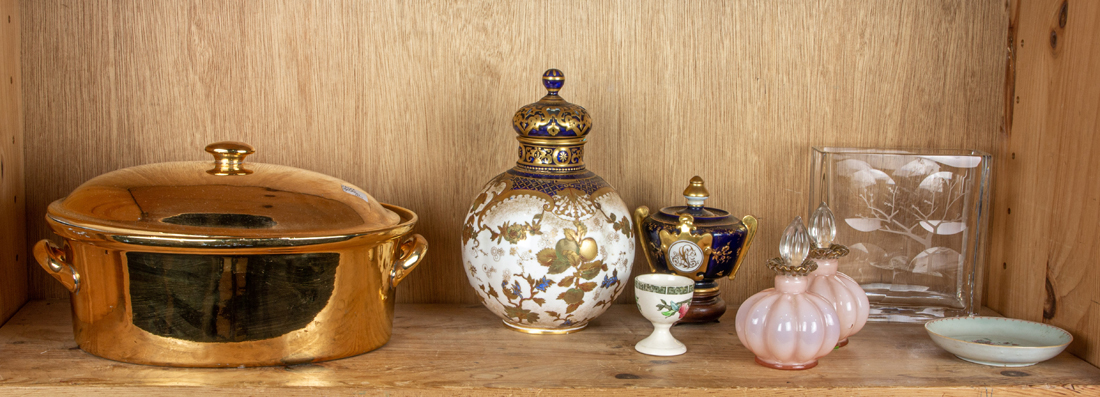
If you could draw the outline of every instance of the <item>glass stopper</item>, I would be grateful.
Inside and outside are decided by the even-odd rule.
[[[825,202],[822,202],[812,215],[810,219],[809,233],[815,243],[817,248],[826,249],[831,247],[836,234],[835,216]]]
[[[800,215],[786,228],[780,240],[780,254],[783,260],[790,264],[797,266],[805,260],[811,249],[811,240],[806,228]]]

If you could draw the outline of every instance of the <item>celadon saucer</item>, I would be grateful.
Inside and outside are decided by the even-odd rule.
[[[1071,334],[1060,328],[1041,323],[1000,317],[957,317],[939,319],[927,322],[925,326],[927,332],[936,344],[963,360],[979,364],[1004,367],[1016,367],[1029,366],[1053,358],[1063,351],[1073,339]]]

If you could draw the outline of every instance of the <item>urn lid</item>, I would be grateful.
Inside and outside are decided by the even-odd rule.
[[[698,176],[694,176],[690,181],[683,193],[687,205],[681,206],[673,206],[662,208],[659,212],[668,217],[661,217],[668,220],[678,219],[682,215],[691,215],[695,220],[696,225],[719,224],[731,223],[737,219],[730,216],[730,213],[724,210],[708,207],[704,205],[709,196],[709,191],[706,189],[704,180]]]
[[[104,174],[85,182],[66,197],[51,204],[46,217],[67,227],[103,235],[170,239],[181,236],[217,239],[274,239],[272,245],[298,245],[326,238],[358,235],[389,228],[416,218],[412,213],[394,206],[384,205],[358,187],[331,176],[287,166],[247,162],[243,159],[255,151],[250,145],[238,142],[219,142],[205,147],[214,159],[201,161],[156,163],[125,168]]]
[[[589,113],[582,107],[567,101],[559,95],[559,90],[563,87],[565,80],[564,74],[559,69],[548,69],[542,76],[543,85],[548,93],[540,100],[522,107],[515,114],[513,118],[513,127],[519,136],[552,140],[561,139],[575,139],[585,137],[590,131],[592,123]]]

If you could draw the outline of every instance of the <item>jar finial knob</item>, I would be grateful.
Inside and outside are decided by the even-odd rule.
[[[544,86],[548,91],[548,95],[554,96],[558,95],[558,92],[564,84],[564,75],[559,69],[548,69],[542,76]]]

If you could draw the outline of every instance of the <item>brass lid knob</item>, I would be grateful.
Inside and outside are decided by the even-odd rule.
[[[698,176],[694,176],[690,181],[689,186],[684,190],[683,194],[687,201],[689,207],[696,208],[702,208],[706,199],[709,198],[709,191],[705,188],[703,179]]]
[[[222,176],[233,175],[248,175],[253,171],[243,168],[244,157],[254,153],[255,149],[252,146],[242,142],[226,141],[211,144],[205,147],[205,151],[213,155],[215,159],[215,168],[206,171],[210,174]]]

